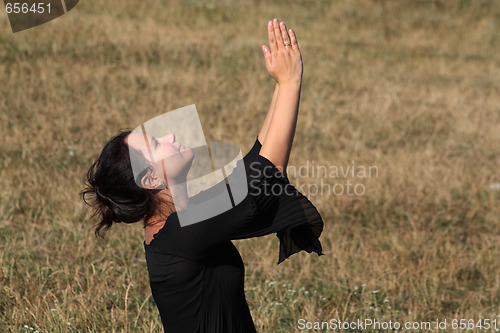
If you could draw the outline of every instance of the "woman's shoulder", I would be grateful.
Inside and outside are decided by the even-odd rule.
[[[251,148],[244,157],[243,160],[244,160],[245,164],[247,164],[255,159],[259,153],[262,146],[262,145],[257,136],[253,145]]]
[[[287,176],[286,171],[282,172],[278,169],[276,165],[266,157],[259,153],[253,161],[249,162],[248,167],[250,174],[250,178],[254,178],[260,179],[265,178],[269,179],[273,178],[282,182],[289,183],[289,180]]]

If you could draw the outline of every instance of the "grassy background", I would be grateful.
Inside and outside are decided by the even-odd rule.
[[[245,153],[251,146],[264,119],[275,85],[266,71],[260,45],[267,42],[266,22],[276,16],[296,31],[303,55],[304,73],[300,116],[290,165],[301,166],[312,160],[318,165],[375,165],[380,176],[354,180],[367,187],[364,196],[326,195],[309,196],[324,218],[325,228],[321,238],[326,256],[298,253],[277,267],[278,240],[273,234],[263,238],[234,241],[246,265],[246,294],[258,332],[295,332],[299,317],[312,321],[367,319],[402,321],[431,321],[457,318],[500,319],[500,218],[500,192],[489,185],[500,182],[500,2],[491,0],[351,1],[178,1],[153,2],[124,0],[117,2],[87,0],[61,18],[34,29],[12,34],[4,11],[0,16],[0,279],[0,328],[8,332],[161,332],[161,322],[149,291],[141,225],[117,225],[110,230],[106,243],[94,239],[88,210],[79,197],[86,171],[106,141],[121,128],[131,128],[159,114],[195,103],[208,140],[235,141]],[[320,178],[291,179],[292,183],[319,184]],[[346,179],[326,179],[330,184],[345,183]]]

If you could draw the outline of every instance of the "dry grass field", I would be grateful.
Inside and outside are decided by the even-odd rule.
[[[410,332],[452,332],[452,319],[495,319],[500,330],[500,189],[500,95],[500,2],[495,0],[334,0],[245,1],[239,0],[133,1],[106,1],[86,0],[64,16],[39,27],[12,35],[4,10],[0,13],[0,332],[162,332],[161,322],[149,290],[141,225],[116,225],[109,231],[106,242],[95,239],[88,210],[79,197],[86,171],[108,138],[157,115],[195,103],[208,141],[235,141],[245,154],[255,140],[270,102],[275,83],[266,71],[260,45],[267,42],[266,23],[275,16],[297,32],[305,65],[300,114],[289,166],[375,166],[378,172],[370,177],[290,174],[291,182],[303,187],[324,218],[325,226],[321,239],[326,256],[300,252],[277,266],[279,240],[274,236],[234,241],[245,262],[247,298],[258,332],[327,332],[332,330],[299,329],[298,319],[309,321],[372,319],[381,322],[431,322],[447,320],[447,330],[421,329]],[[362,195],[332,193],[326,185],[344,184],[348,181],[365,190]],[[324,193],[314,194],[314,184],[324,184]],[[366,332],[393,331],[371,327]],[[467,331],[491,331],[477,327]]]

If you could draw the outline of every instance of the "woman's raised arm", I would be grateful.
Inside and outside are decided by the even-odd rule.
[[[272,162],[280,171],[284,172],[288,163],[290,153],[297,121],[302,79],[302,60],[300,51],[295,34],[291,29],[287,31],[285,24],[275,19],[268,22],[268,31],[270,47],[263,45],[263,49],[267,70],[279,85],[279,90],[277,91],[274,109],[270,117],[270,123],[261,148],[260,154]]]
[[[267,113],[266,117],[260,131],[258,135],[259,143],[263,143],[267,134],[274,110],[279,89],[279,85],[280,84],[276,83],[275,88],[270,106]]]

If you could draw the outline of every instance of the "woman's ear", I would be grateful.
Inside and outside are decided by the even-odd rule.
[[[164,183],[162,179],[152,170],[149,170],[146,174],[141,180],[141,184],[143,188],[150,189],[155,189],[162,188],[164,187]]]

